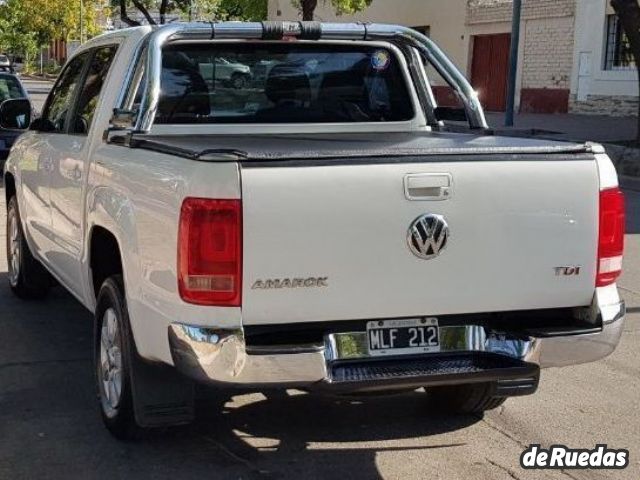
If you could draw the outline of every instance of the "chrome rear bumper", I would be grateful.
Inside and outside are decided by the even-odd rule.
[[[224,384],[247,387],[294,387],[309,388],[315,384],[328,386],[337,382],[332,376],[333,366],[347,362],[365,362],[370,359],[364,332],[337,333],[326,335],[324,344],[309,345],[256,347],[246,346],[243,329],[228,330],[193,326],[176,323],[169,326],[169,341],[175,367],[184,374],[201,382]],[[486,355],[518,361],[541,368],[565,366],[595,361],[605,357],[615,350],[623,329],[625,310],[624,302],[597,308],[603,324],[598,331],[585,334],[537,337],[489,330],[480,325],[444,326],[440,327],[441,354],[430,354],[435,356],[464,354],[475,355]],[[393,385],[393,379],[389,379],[389,387]]]

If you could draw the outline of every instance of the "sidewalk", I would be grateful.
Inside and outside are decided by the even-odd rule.
[[[23,78],[22,81],[32,102],[34,108],[37,112],[41,112],[43,106],[48,94],[53,86],[53,82],[48,80],[38,79]]]
[[[591,141],[601,143],[607,143],[634,140],[636,134],[637,122],[636,117],[615,117],[599,115],[553,114],[516,114],[513,129],[505,129],[504,124],[504,113],[486,113],[487,121],[491,127],[499,131],[508,130],[534,130],[534,136],[542,136],[546,138],[553,138],[558,140],[579,141]]]
[[[504,128],[504,113],[487,113],[486,117],[490,127],[494,128],[497,134],[503,134],[566,141],[583,142],[590,141],[603,144],[607,152],[616,166],[619,174],[635,177],[640,177],[640,149],[627,147],[616,143],[633,141],[636,135],[637,121],[636,117],[618,117],[595,115],[557,114],[517,114],[512,128]]]

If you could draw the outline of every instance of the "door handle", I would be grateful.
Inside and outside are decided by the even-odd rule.
[[[409,174],[404,177],[404,185],[405,197],[409,200],[415,201],[426,200],[445,200],[451,197],[453,185],[452,175],[448,173],[426,173],[424,174]]]

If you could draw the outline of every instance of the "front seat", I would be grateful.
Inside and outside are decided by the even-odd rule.
[[[273,106],[257,111],[256,118],[261,122],[268,123],[309,122],[310,107],[312,96],[310,82],[303,66],[287,64],[281,64],[273,67],[270,72],[265,85],[265,94]]]
[[[211,112],[209,90],[205,80],[196,66],[182,53],[169,51],[164,54],[161,82],[162,88],[162,93],[158,107],[157,123],[180,123],[181,119],[192,122],[196,118],[209,116]]]
[[[336,122],[370,121],[370,109],[368,103],[367,92],[364,73],[353,69],[355,70],[327,72],[324,77],[318,97],[318,106],[329,121]]]

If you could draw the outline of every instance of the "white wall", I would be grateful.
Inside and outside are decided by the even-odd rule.
[[[586,95],[623,96],[638,96],[637,70],[604,70],[604,63],[606,39],[606,13],[612,13],[607,0],[577,0],[575,31],[575,43],[571,84],[571,93],[578,96],[577,100],[586,99]]]
[[[315,16],[316,20],[344,22],[360,21],[401,24],[409,27],[422,26],[430,26],[431,36],[463,72],[467,72],[467,61],[468,41],[465,24],[466,6],[466,0],[374,0],[369,8],[354,15],[348,15],[336,16],[330,1],[319,0]],[[299,13],[292,5],[291,0],[269,0],[268,20],[299,20]],[[281,15],[276,15],[279,10]]]

